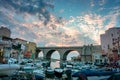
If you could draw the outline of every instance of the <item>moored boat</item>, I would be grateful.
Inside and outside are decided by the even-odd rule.
[[[0,64],[0,76],[5,76],[3,75],[9,76],[13,74],[15,73],[13,72],[16,72],[19,68],[20,70],[20,65],[16,64]]]

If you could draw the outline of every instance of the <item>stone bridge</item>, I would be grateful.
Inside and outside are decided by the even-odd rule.
[[[58,51],[60,55],[60,60],[66,61],[65,60],[67,59],[67,55],[72,51],[77,51],[80,55],[82,60],[87,61],[85,60],[90,61],[92,61],[92,54],[98,52],[102,52],[100,50],[100,46],[97,46],[90,45],[86,46],[82,46],[70,47],[37,47],[36,52],[36,59],[38,56],[39,52],[41,52],[42,50],[44,59],[50,60],[51,58],[51,56],[54,51]]]

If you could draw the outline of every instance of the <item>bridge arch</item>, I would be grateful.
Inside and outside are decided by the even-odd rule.
[[[56,50],[51,50],[47,52],[46,55],[45,55],[47,60],[50,60],[52,55],[55,51],[58,51]]]
[[[63,58],[63,60],[66,61],[67,60],[67,56],[73,51],[75,51],[80,54],[79,55],[81,54],[76,50],[68,50],[64,53]]]
[[[38,58],[44,57],[44,55],[43,51],[40,51],[38,54]]]
[[[38,58],[39,57],[39,53],[44,51],[41,51],[43,50],[37,49],[36,50],[35,58]],[[43,52],[43,56],[44,58],[44,54]]]

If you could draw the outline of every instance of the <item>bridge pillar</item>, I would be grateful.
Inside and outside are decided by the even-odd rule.
[[[35,58],[38,58],[38,55],[41,50],[39,50],[37,49],[35,54]]]
[[[58,51],[60,55],[60,59],[61,61],[65,61],[66,60],[64,56],[64,55],[66,51],[65,49],[60,49],[62,50],[58,50]],[[66,55],[66,57],[67,57],[67,56]]]

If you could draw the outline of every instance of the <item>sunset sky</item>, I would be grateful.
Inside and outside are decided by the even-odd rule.
[[[4,26],[10,28],[12,33],[11,36],[13,38],[20,38],[29,41],[36,42],[38,46],[44,47],[45,46],[79,46],[91,44],[100,44],[100,34],[102,34],[107,30],[112,27],[120,27],[120,0],[0,0],[0,26]]]

